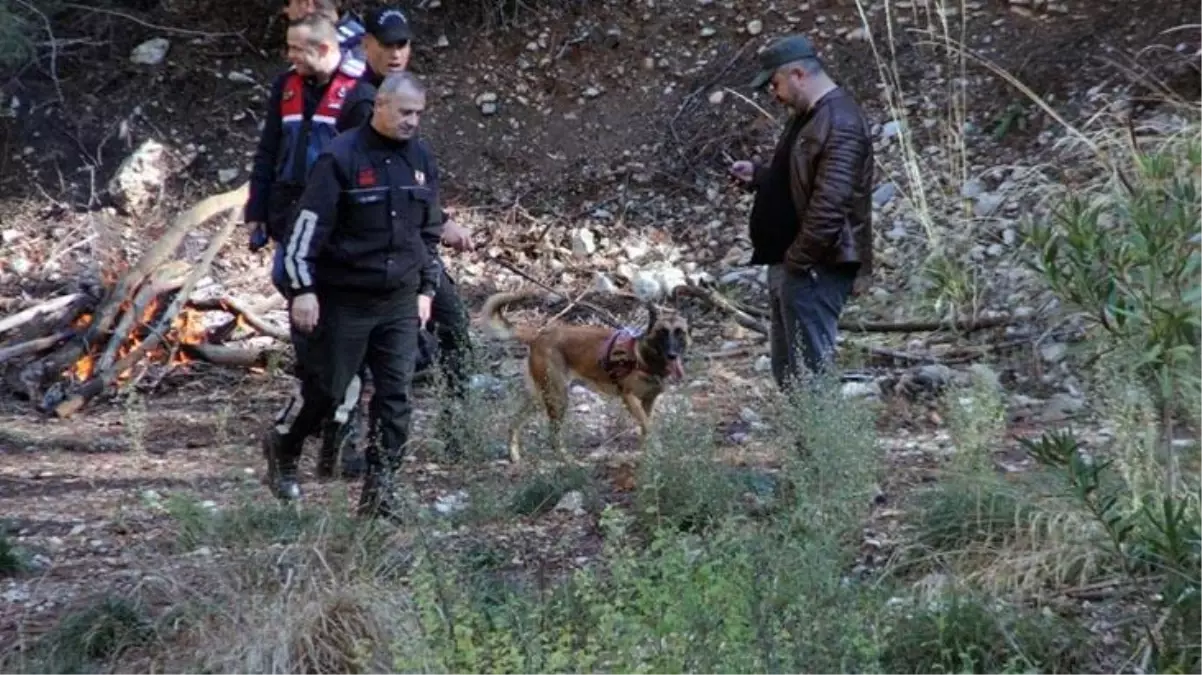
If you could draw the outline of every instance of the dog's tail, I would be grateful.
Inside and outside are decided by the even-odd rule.
[[[528,345],[534,339],[539,331],[529,327],[513,325],[503,314],[504,309],[509,305],[522,301],[542,296],[541,292],[533,290],[494,294],[487,299],[480,313],[485,320],[485,328],[494,338],[504,340],[514,340]]]

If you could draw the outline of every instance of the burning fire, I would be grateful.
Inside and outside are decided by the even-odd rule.
[[[182,364],[194,360],[182,350],[168,346],[193,345],[203,343],[206,333],[202,313],[185,307],[174,318],[162,341],[143,356],[144,359],[167,361],[168,366]],[[147,334],[153,329],[153,323],[161,307],[157,299],[150,303],[142,313],[136,326],[117,349],[115,362],[125,358],[143,343]],[[84,381],[94,376],[97,363],[108,341],[102,340],[76,361],[69,369],[71,375],[78,381]],[[83,314],[74,321],[72,327],[78,330],[87,327],[94,318],[91,314]],[[118,380],[126,380],[131,376],[132,367],[119,374]],[[128,302],[122,311],[129,310]]]

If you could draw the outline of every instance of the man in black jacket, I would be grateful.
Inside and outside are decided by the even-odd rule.
[[[757,192],[751,213],[750,234],[754,250],[751,264],[767,264],[772,322],[770,345],[774,380],[784,390],[804,369],[815,375],[833,367],[839,316],[854,286],[862,286],[872,274],[871,194],[874,165],[870,126],[853,98],[827,75],[813,45],[803,35],[781,39],[760,54],[760,71],[751,85],[757,89],[768,84],[776,98],[794,111],[778,143],[771,165],[758,167],[747,161],[734,162],[730,171]]]
[[[294,20],[287,30],[288,57],[293,66],[276,78],[271,87],[264,126],[256,149],[244,217],[251,226],[250,250],[255,251],[274,241],[276,245],[271,280],[284,298],[293,296],[286,285],[284,243],[309,171],[320,153],[337,133],[336,123],[348,99],[357,95],[358,90],[371,87],[360,80],[365,64],[340,49],[339,33],[328,17],[317,11]],[[357,380],[349,384],[344,401],[322,430],[322,447],[318,462],[318,478],[332,478],[342,454],[341,471],[346,476],[363,475],[362,459],[350,450],[361,382]],[[303,381],[310,361],[305,334],[292,329],[296,378]],[[295,396],[278,416],[281,420],[301,405]]]
[[[302,407],[287,429],[271,428],[264,439],[270,483],[278,499],[298,499],[297,462],[304,438],[319,426],[366,360],[376,384],[370,407],[366,476],[358,510],[363,516],[399,518],[391,489],[409,438],[411,411],[410,391],[418,331],[428,320],[442,272],[436,254],[442,231],[438,201],[438,171],[431,150],[416,136],[426,100],[423,84],[406,72],[388,76],[378,90],[371,123],[341,134],[326,148],[313,167],[286,248],[286,269],[293,298],[292,320],[299,330],[309,332],[317,377],[306,379]]]
[[[368,13],[364,22],[366,34],[363,40],[364,57],[367,65],[361,78],[365,85],[356,89],[348,99],[337,124],[340,131],[361,125],[371,117],[375,91],[387,74],[407,71],[411,55],[412,27],[403,11],[395,7],[383,7]],[[437,294],[434,299],[431,326],[419,336],[419,368],[425,368],[431,351],[436,351],[440,370],[452,396],[461,406],[467,390],[467,368],[472,349],[469,332],[469,317],[453,279],[440,259],[443,270]],[[474,248],[470,231],[444,217],[442,244],[458,251],[469,251]],[[460,451],[456,442],[454,405],[443,406],[438,423],[449,456],[457,456]],[[429,343],[430,328],[437,343],[435,350]]]

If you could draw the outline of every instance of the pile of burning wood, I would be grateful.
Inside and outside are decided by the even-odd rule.
[[[178,217],[172,227],[124,274],[100,291],[85,290],[37,303],[0,319],[0,370],[9,389],[38,403],[39,410],[67,418],[109,387],[143,377],[154,368],[160,372],[196,361],[245,368],[264,367],[268,352],[262,347],[229,346],[231,342],[259,334],[286,341],[287,331],[260,316],[271,306],[251,306],[232,297],[199,298],[192,295],[238,224],[231,217],[211,240],[198,263],[171,259],[186,234],[209,217],[230,209],[240,201],[237,191],[209,198]],[[214,319],[208,312],[224,312],[227,317]]]

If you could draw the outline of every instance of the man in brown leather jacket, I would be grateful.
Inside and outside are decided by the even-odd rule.
[[[859,290],[872,273],[871,195],[874,164],[870,126],[853,98],[827,75],[812,43],[803,36],[790,36],[774,43],[759,56],[760,70],[752,84],[756,89],[768,85],[778,100],[794,111],[778,143],[771,163],[760,167],[748,161],[734,162],[729,170],[756,193],[750,220],[750,235],[754,250],[750,264],[767,264],[772,320],[770,345],[774,380],[783,390],[800,371],[797,356],[811,374],[832,368],[839,317],[849,295]]]

